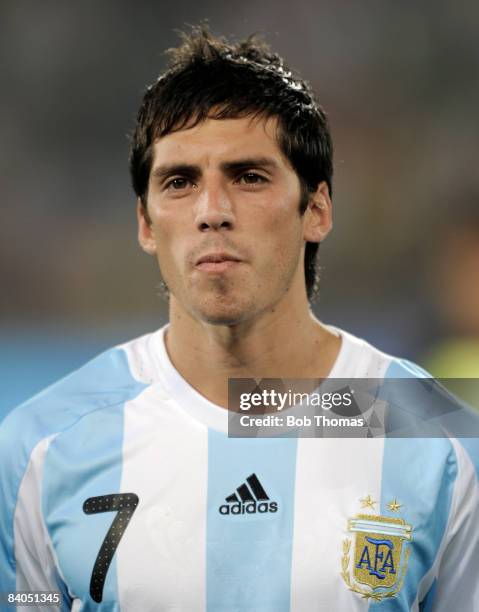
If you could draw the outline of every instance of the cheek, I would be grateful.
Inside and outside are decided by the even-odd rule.
[[[181,269],[181,264],[185,259],[184,255],[186,250],[186,245],[182,244],[181,237],[176,237],[171,234],[166,233],[164,234],[160,234],[157,239],[157,254],[158,260],[162,268],[170,268]]]
[[[182,229],[184,226],[178,218],[178,215],[174,215],[169,212],[163,212],[159,213],[156,211],[153,222],[155,237],[157,256],[162,272],[172,269],[178,269],[184,259],[184,255],[188,245],[188,239]]]
[[[303,245],[301,219],[298,212],[298,219],[292,218],[291,212],[287,215],[279,215],[265,224],[256,223],[256,230],[253,235],[257,236],[257,246],[252,248],[257,253],[256,268],[262,284],[270,286],[278,286],[284,288],[284,283],[289,284],[298,267],[302,266],[301,251]]]
[[[288,208],[277,207],[273,215],[268,215],[262,224],[259,219],[253,219],[253,225],[261,235],[260,241],[266,245],[268,244],[275,249],[280,259],[288,259],[302,247],[302,219],[299,213]]]

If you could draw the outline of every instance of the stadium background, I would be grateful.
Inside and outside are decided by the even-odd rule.
[[[335,229],[321,249],[322,289],[316,309],[323,320],[357,333],[385,350],[421,361],[435,342],[451,333],[473,333],[472,329],[457,329],[440,306],[450,287],[437,272],[445,242],[443,238],[459,201],[479,202],[477,173],[479,88],[478,3],[468,2],[346,2],[302,0],[282,4],[271,0],[234,2],[128,2],[123,0],[76,3],[13,1],[1,3],[0,42],[1,61],[0,136],[2,219],[0,226],[1,315],[0,334],[0,417],[13,406],[110,345],[159,327],[166,319],[166,304],[156,296],[157,266],[137,248],[133,197],[127,169],[127,138],[144,88],[165,67],[164,49],[178,42],[173,30],[207,17],[214,32],[241,37],[258,31],[312,83],[330,118],[335,144]]]

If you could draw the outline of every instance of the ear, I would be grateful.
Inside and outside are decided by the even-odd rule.
[[[318,186],[316,192],[309,194],[309,201],[304,216],[303,236],[305,241],[318,243],[324,240],[332,228],[332,204],[327,183],[323,180]]]
[[[156,252],[156,243],[147,209],[141,202],[140,198],[138,198],[136,207],[138,226],[138,240],[141,247],[147,254],[154,255]]]

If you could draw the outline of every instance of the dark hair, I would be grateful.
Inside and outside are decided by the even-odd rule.
[[[239,43],[231,44],[221,38],[214,38],[205,26],[193,27],[190,34],[181,33],[182,45],[167,52],[171,58],[170,67],[145,92],[139,112],[131,143],[129,163],[134,191],[146,208],[148,183],[152,160],[152,147],[155,140],[187,126],[191,127],[208,118],[222,119],[249,116],[277,117],[279,129],[279,146],[299,177],[302,195],[300,205],[301,215],[306,210],[309,193],[316,191],[318,184],[324,180],[332,193],[332,143],[326,115],[315,99],[310,86],[288,69],[279,55],[271,52],[267,45],[253,36]],[[317,294],[319,278],[317,262],[318,243],[307,242],[304,261],[305,277],[308,298],[312,300]]]

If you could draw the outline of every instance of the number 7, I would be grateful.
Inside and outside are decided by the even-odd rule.
[[[117,513],[104,539],[100,548],[93,567],[90,583],[90,594],[93,600],[98,603],[102,602],[103,589],[107,573],[114,554],[119,543],[139,502],[138,496],[133,493],[121,493],[87,498],[83,505],[83,511],[87,514],[94,514],[106,512],[116,511]]]

